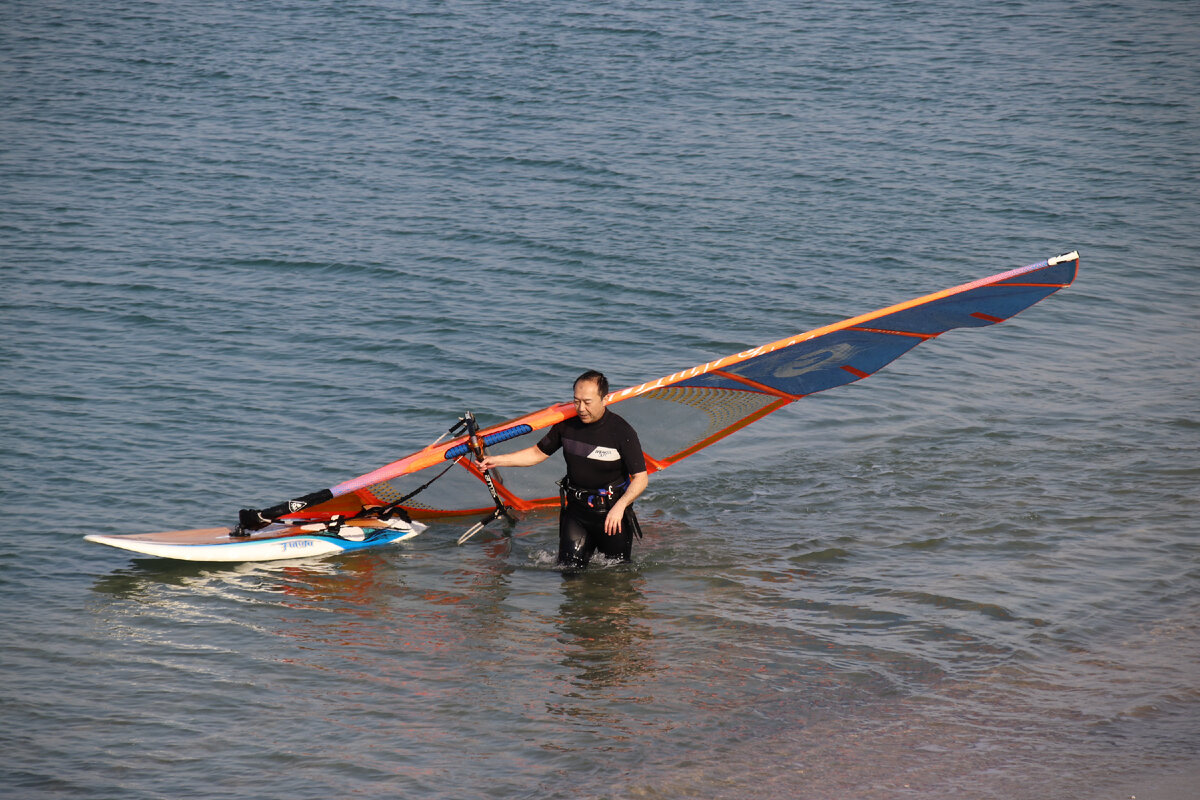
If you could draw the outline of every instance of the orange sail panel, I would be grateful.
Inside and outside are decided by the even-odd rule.
[[[954,328],[989,326],[1009,318],[1073,282],[1078,268],[1079,253],[1072,253],[968,283],[741,352],[610,394],[606,401],[637,429],[651,471],[661,470],[802,397],[867,377],[924,341]],[[430,480],[451,459],[459,464],[404,505],[411,515],[420,517],[487,512],[494,505],[479,472],[463,452],[463,437],[422,450],[372,472],[331,488],[334,499],[304,510],[305,517],[354,512],[364,507],[395,502]],[[519,511],[558,504],[556,482],[564,470],[558,459],[549,459],[538,466],[504,471],[496,488],[506,503]],[[572,404],[558,404],[481,431],[485,440],[496,442],[492,452],[510,452],[535,444],[550,426],[575,414]]]

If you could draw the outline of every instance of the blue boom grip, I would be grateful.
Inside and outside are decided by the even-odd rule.
[[[523,435],[532,431],[531,425],[522,424],[508,429],[484,436],[482,442],[485,447]],[[465,455],[469,452],[469,446],[464,443],[447,450],[444,455],[444,459],[449,460]]]

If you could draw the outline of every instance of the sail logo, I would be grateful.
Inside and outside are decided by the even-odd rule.
[[[596,446],[587,457],[590,459],[608,462],[612,462],[619,461],[621,457],[619,451],[612,448]]]
[[[856,352],[858,348],[848,343],[842,343],[809,353],[776,368],[772,373],[774,377],[783,379],[798,377],[824,368],[828,366],[835,366],[841,363],[847,363]]]

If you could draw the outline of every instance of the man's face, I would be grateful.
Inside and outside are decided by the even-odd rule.
[[[603,415],[605,406],[596,381],[581,381],[574,386],[574,403],[579,419],[586,424],[596,421]]]

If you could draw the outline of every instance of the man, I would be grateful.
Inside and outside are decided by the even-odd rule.
[[[631,506],[649,484],[645,461],[637,435],[630,424],[615,413],[606,410],[605,398],[609,389],[607,378],[595,370],[579,375],[574,384],[574,404],[578,416],[556,423],[536,445],[508,454],[487,456],[478,464],[482,468],[534,466],[562,447],[568,473],[563,483],[563,503],[560,515],[559,565],[585,568],[598,549],[606,558],[630,562],[633,536],[637,525]]]

